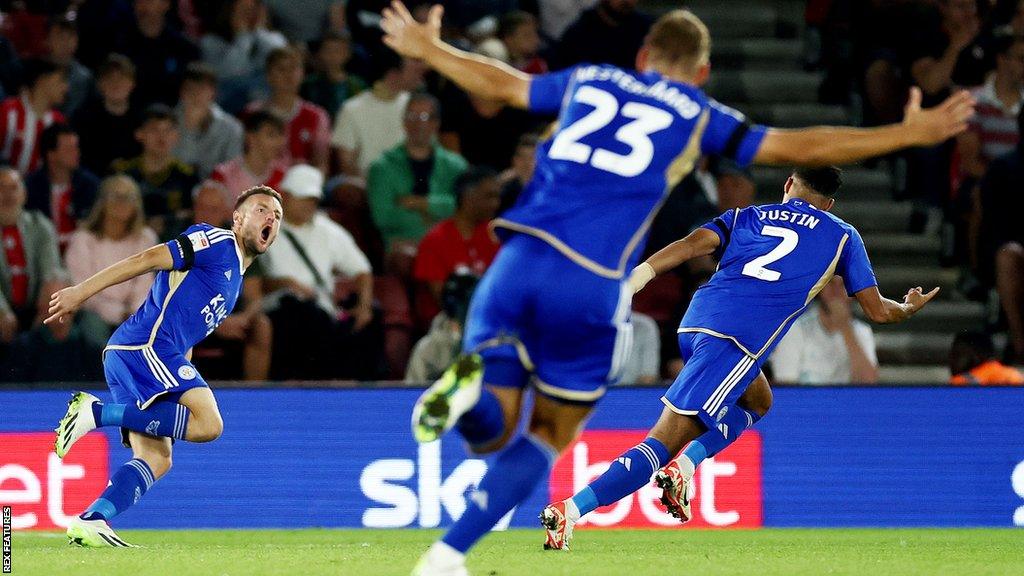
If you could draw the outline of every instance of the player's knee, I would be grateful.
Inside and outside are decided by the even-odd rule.
[[[578,434],[579,428],[575,426],[566,426],[562,423],[549,420],[535,418],[531,420],[529,429],[532,434],[560,452],[575,440]]]
[[[223,421],[218,412],[201,419],[194,421],[197,425],[194,430],[189,430],[189,441],[201,443],[211,442],[220,437],[223,431]]]
[[[473,454],[479,456],[485,456],[498,451],[505,447],[513,436],[515,428],[510,429],[506,428],[496,440],[479,445],[469,445],[469,451]]]
[[[763,418],[770,409],[773,403],[773,395],[769,389],[763,394],[759,394],[747,400],[742,407],[750,412],[756,414],[759,418]]]

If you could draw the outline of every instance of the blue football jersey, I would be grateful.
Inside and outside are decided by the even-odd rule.
[[[681,323],[680,331],[695,331],[732,339],[749,355],[760,358],[769,352],[833,275],[842,276],[849,296],[877,284],[861,237],[853,227],[830,213],[822,211],[799,199],[792,199],[786,203],[755,206],[729,211],[703,226],[720,236],[719,267],[708,283],[697,290]]]
[[[178,237],[165,244],[172,255],[174,270],[158,272],[145,303],[115,331],[107,344],[113,346],[156,346],[183,354],[190,348],[214,331],[234,308],[241,288],[244,271],[243,258],[232,231],[214,227],[206,223],[191,226]]]
[[[749,124],[741,114],[708,98],[699,88],[665,79],[658,74],[627,71],[608,65],[584,65],[532,78],[528,105],[531,111],[560,114],[552,133],[538,147],[534,176],[511,209],[493,224],[498,234],[526,233],[540,238],[578,264],[599,275],[619,280],[637,262],[655,213],[672,187],[692,170],[700,155],[715,154],[731,158],[741,165],[751,163],[764,136],[766,128]]]

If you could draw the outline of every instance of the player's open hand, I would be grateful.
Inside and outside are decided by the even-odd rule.
[[[383,43],[403,56],[414,58],[423,58],[428,48],[439,39],[443,10],[442,5],[434,5],[430,9],[426,23],[418,23],[403,3],[398,0],[393,0],[390,6],[382,11],[381,27],[385,34],[383,38]]]
[[[909,131],[914,143],[919,146],[934,146],[966,130],[968,121],[974,114],[975,99],[965,90],[957,91],[940,104],[934,107],[926,109],[921,108],[922,93],[919,87],[912,87],[909,99],[904,112],[903,127]]]
[[[923,293],[922,287],[916,287],[909,290],[905,296],[904,303],[912,307],[912,312],[915,313],[925,306],[930,301],[934,298],[940,290],[938,286],[927,293]]]
[[[71,318],[77,311],[85,299],[81,291],[78,286],[72,286],[54,293],[51,297],[48,312],[49,316],[44,320],[44,324],[48,325],[57,322],[64,322],[65,317]]]

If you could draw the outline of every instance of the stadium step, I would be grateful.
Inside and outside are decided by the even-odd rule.
[[[949,349],[954,336],[952,332],[929,332],[916,331],[912,332],[879,332],[875,333],[877,355],[880,365],[926,365],[943,364],[947,362]]]
[[[816,104],[818,87],[821,81],[821,74],[809,73],[797,70],[778,69],[780,70],[751,70],[733,71],[729,70],[713,73],[706,87],[708,94],[718,100],[739,103],[776,104],[792,104],[797,103]]]
[[[873,170],[861,167],[851,167],[843,170],[843,186],[840,197],[841,201],[853,200],[864,201],[869,199],[873,201],[883,200],[887,202],[891,200],[891,184],[888,174],[881,170]],[[752,172],[758,191],[758,202],[779,202],[783,192],[783,186],[786,180],[792,172],[792,168],[786,167],[755,167]]]
[[[906,366],[889,366],[883,365],[879,367],[879,384],[928,385],[948,381],[950,375],[947,365],[934,365]]]
[[[780,103],[764,105],[749,103],[731,103],[732,106],[740,110],[757,123],[783,128],[795,128],[819,125],[850,125],[850,119],[847,110],[842,106],[807,103],[792,104],[788,103]]]
[[[936,236],[906,233],[883,233],[876,232],[862,235],[869,254],[874,265],[893,264],[897,265],[911,261],[920,264],[937,262],[941,245],[940,238]]]
[[[890,333],[910,330],[924,332],[957,332],[967,330],[980,330],[985,326],[986,312],[984,305],[974,302],[944,300],[948,296],[941,292],[939,296],[905,324],[883,324],[873,325],[874,331]],[[887,294],[889,298],[897,299],[897,294]],[[898,299],[902,300],[902,295]]]
[[[761,38],[757,39],[743,38],[727,38],[720,41],[716,38],[713,42],[711,59],[713,71],[735,70],[794,69],[799,65],[802,49],[800,41],[792,39]]]
[[[900,203],[882,200],[866,200],[855,198],[844,189],[840,194],[833,210],[835,214],[857,228],[864,237],[877,232],[889,232],[896,233],[906,231],[912,211],[910,203]]]
[[[913,264],[885,265],[874,266],[875,273],[879,284],[879,288],[883,295],[893,299],[902,298],[910,288],[920,286],[927,291],[937,286],[944,290],[943,298],[952,298],[953,289],[958,279],[958,272],[953,269],[944,269],[927,262],[914,262]],[[913,262],[909,259],[904,262]]]

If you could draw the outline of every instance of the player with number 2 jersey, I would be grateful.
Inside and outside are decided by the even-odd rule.
[[[849,295],[856,297],[868,318],[878,322],[899,322],[913,315],[937,294],[938,288],[924,295],[920,287],[909,290],[902,304],[881,297],[861,236],[852,226],[829,213],[841,183],[839,168],[797,169],[785,184],[783,202],[732,210],[719,216],[685,238],[666,247],[635,268],[628,282],[636,292],[657,275],[668,271],[693,258],[714,255],[720,264],[712,279],[696,291],[679,329],[679,342],[684,368],[662,398],[665,407],[661,418],[645,441],[625,453],[601,476],[571,498],[547,506],[542,516],[552,521],[547,534],[554,547],[567,547],[575,521],[599,506],[612,503],[647,484],[653,470],[668,512],[685,522],[691,518],[689,490],[696,467],[728,446],[767,412],[771,404],[770,388],[760,369],[772,350],[821,289],[837,274],[843,278]],[[683,453],[663,467],[665,460],[686,445]]]

